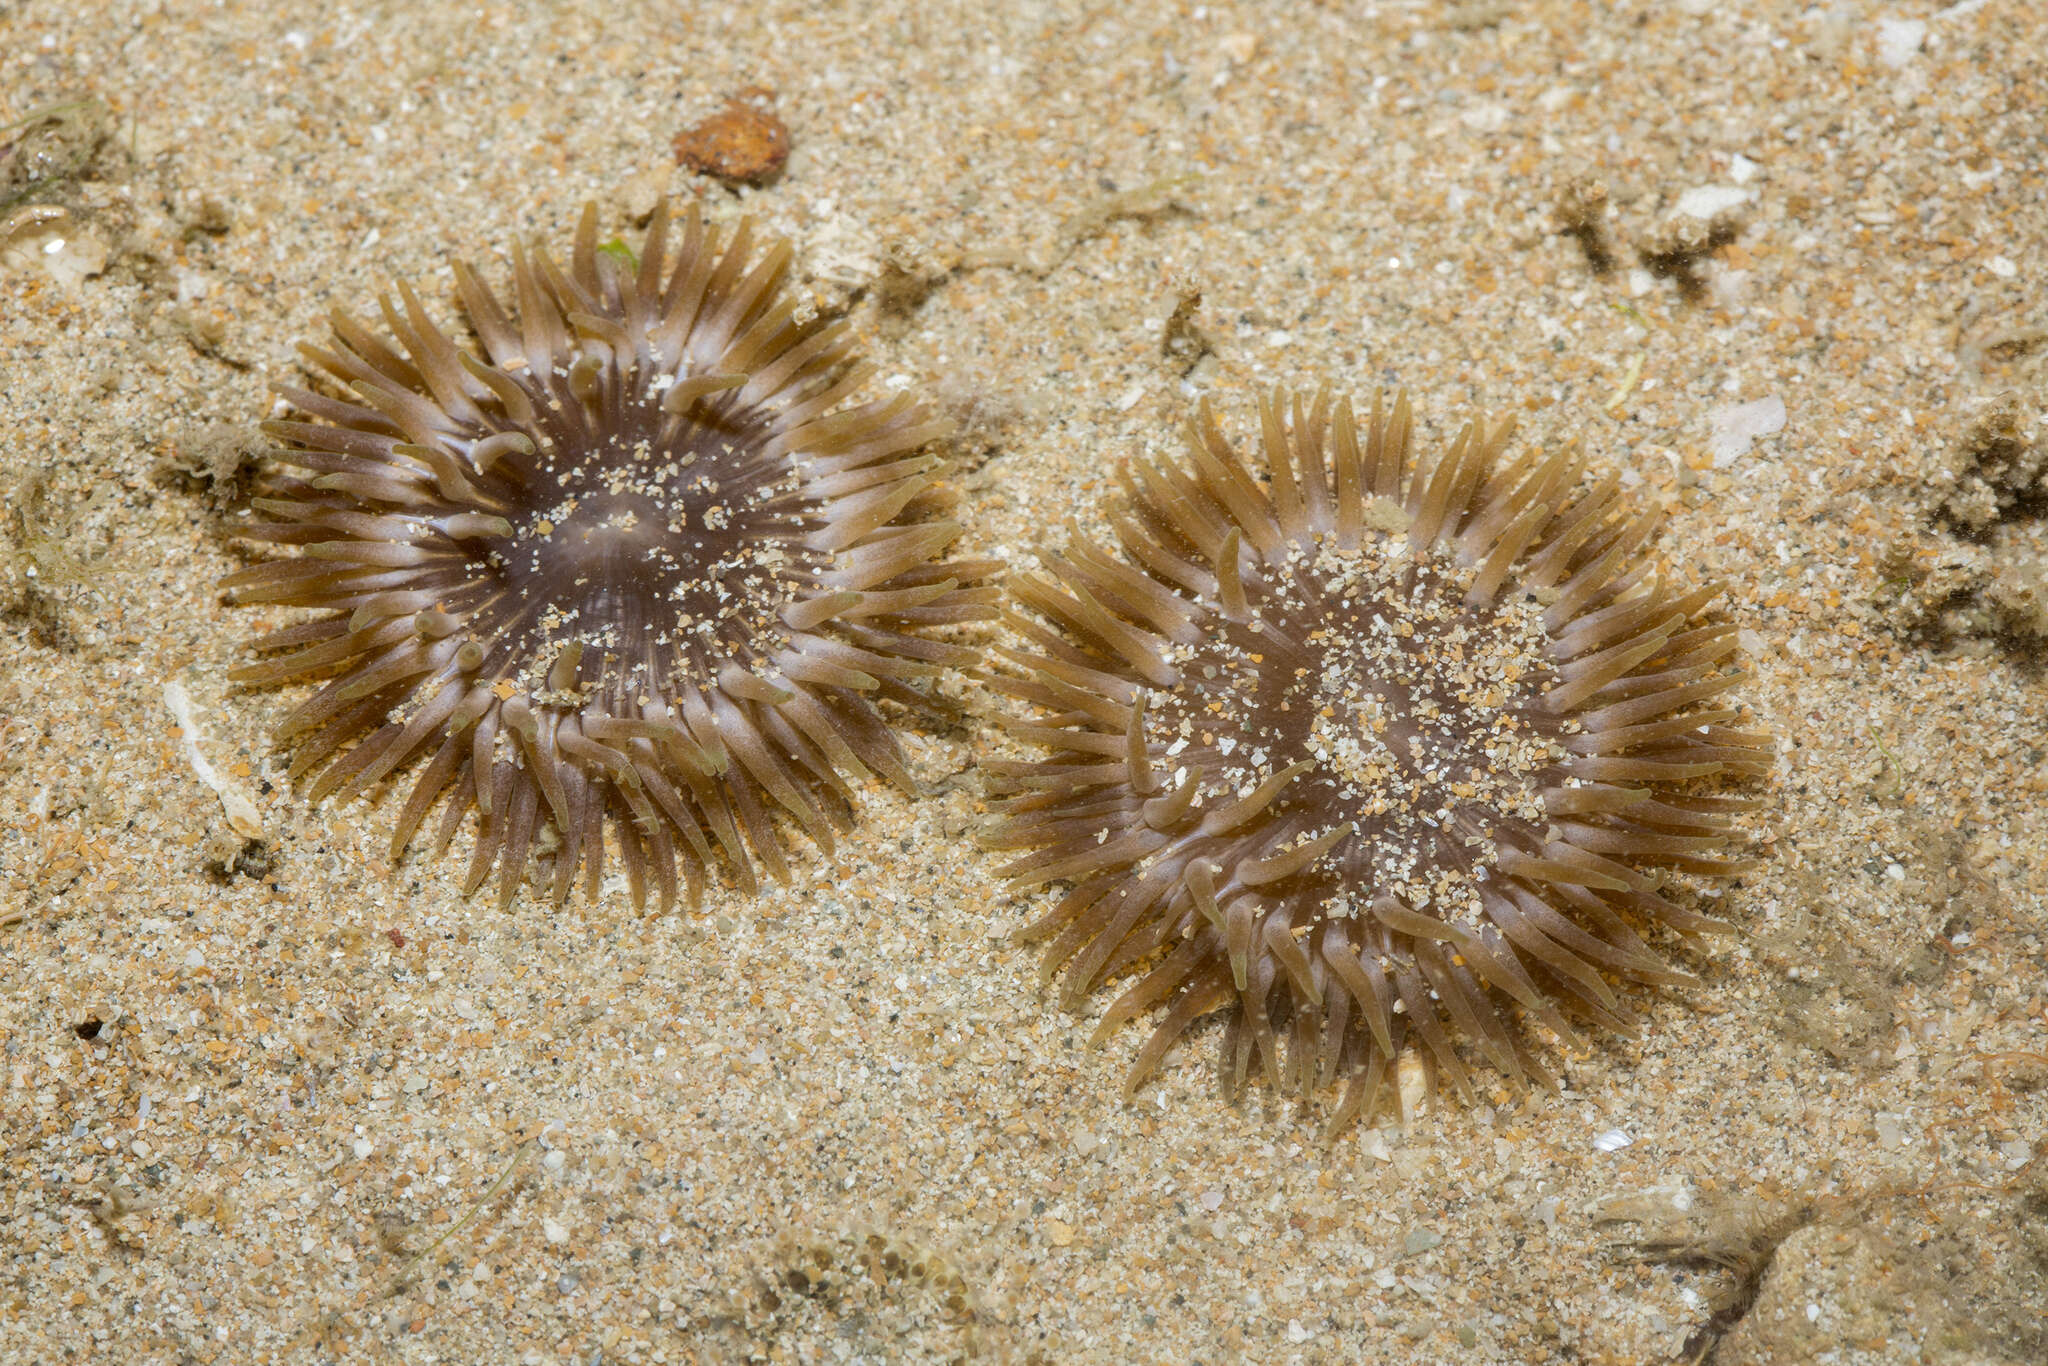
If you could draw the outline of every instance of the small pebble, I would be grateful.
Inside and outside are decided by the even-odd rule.
[[[1407,1234],[1403,1242],[1403,1255],[1411,1257],[1430,1250],[1440,1245],[1443,1240],[1441,1235],[1432,1230],[1424,1228],[1415,1228]]]
[[[1928,32],[1929,26],[1925,20],[1893,19],[1879,20],[1877,42],[1879,60],[1885,65],[1894,69],[1902,68],[1912,61],[1920,49]]]
[[[1717,408],[1709,414],[1713,432],[1708,445],[1716,469],[1726,467],[1747,452],[1756,438],[1780,433],[1786,425],[1787,409],[1782,397],[1773,395],[1748,403]]]
[[[677,163],[693,171],[732,183],[762,184],[780,173],[790,153],[790,137],[787,127],[774,111],[774,92],[754,86],[730,98],[725,109],[677,135],[672,144]]]
[[[1711,185],[1689,188],[1680,195],[1674,211],[1679,215],[1694,218],[1705,222],[1749,202],[1754,196],[1754,192],[1737,186]]]

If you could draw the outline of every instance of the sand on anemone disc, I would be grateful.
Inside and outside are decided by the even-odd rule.
[[[1638,1027],[1615,985],[1690,981],[1655,955],[1639,932],[1661,926],[1688,938],[1724,929],[1663,887],[1669,873],[1722,879],[1747,866],[1727,850],[1754,799],[1720,789],[1770,772],[1770,738],[1739,728],[1724,695],[1743,681],[1734,626],[1703,616],[1717,590],[1667,591],[1645,552],[1661,518],[1627,511],[1613,477],[1584,490],[1575,451],[1531,452],[1503,465],[1511,425],[1472,421],[1437,459],[1415,458],[1406,399],[1357,421],[1348,402],[1275,395],[1262,402],[1263,481],[1237,456],[1205,403],[1190,427],[1186,462],[1131,461],[1120,474],[1124,497],[1109,513],[1121,555],[1080,536],[1011,586],[1017,605],[994,685],[1032,710],[1003,724],[1043,756],[995,764],[1001,817],[988,843],[1023,853],[1004,870],[1019,889],[1061,882],[1069,889],[1025,935],[1045,941],[1045,979],[1064,971],[1069,1009],[1105,982],[1130,977],[1094,1037],[1155,1009],[1165,1013],[1129,1073],[1133,1092],[1198,1018],[1227,1012],[1219,1060],[1226,1092],[1235,1098],[1255,1057],[1272,1088],[1304,1097],[1344,1080],[1328,1134],[1363,1116],[1411,1042],[1428,1070],[1470,1097],[1463,1043],[1514,1082],[1553,1083],[1510,1013],[1516,1007],[1568,1041],[1575,1021],[1627,1035]]]
[[[504,905],[535,858],[554,900],[566,900],[579,870],[591,899],[602,885],[608,831],[638,906],[651,878],[666,908],[680,867],[692,904],[718,860],[750,891],[756,858],[778,877],[788,871],[777,822],[790,821],[828,852],[852,812],[853,785],[875,774],[915,790],[877,699],[928,707],[914,681],[974,662],[977,653],[929,632],[994,613],[993,563],[943,558],[958,533],[932,444],[943,427],[908,396],[852,402],[868,371],[853,359],[843,324],[799,320],[783,288],[793,251],[741,222],[726,241],[692,209],[672,242],[666,204],[652,218],[640,256],[597,243],[595,206],[585,208],[566,271],[543,250],[514,250],[509,309],[466,267],[455,269],[460,304],[480,351],[456,343],[403,284],[382,303],[383,333],[337,313],[332,345],[302,351],[340,390],[281,389],[299,415],[265,424],[279,465],[242,536],[299,550],[226,576],[233,602],[319,609],[319,614],[253,641],[265,658],[234,671],[245,685],[327,678],[276,730],[312,800],[362,792],[424,758],[390,840],[394,862],[444,794],[437,845],[444,850],[472,808],[480,818],[465,894],[497,870]]]

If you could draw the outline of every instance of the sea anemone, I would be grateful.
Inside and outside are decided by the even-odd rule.
[[[1226,1094],[1237,1096],[1254,1054],[1272,1088],[1302,1096],[1345,1080],[1329,1133],[1364,1114],[1412,1039],[1425,1073],[1471,1096],[1465,1055],[1473,1051],[1515,1084],[1555,1084],[1509,1012],[1519,1009],[1569,1042],[1574,1020],[1626,1035],[1638,1028],[1614,984],[1689,982],[1656,956],[1638,931],[1662,927],[1687,937],[1725,929],[1665,884],[1671,874],[1724,878],[1746,866],[1725,852],[1752,800],[1709,789],[1769,771],[1768,737],[1732,728],[1736,710],[1710,704],[1741,682],[1735,627],[1702,616],[1717,590],[1665,591],[1644,552],[1661,519],[1625,510],[1613,476],[1580,491],[1581,460],[1569,449],[1500,462],[1512,425],[1471,421],[1439,459],[1411,459],[1412,416],[1405,398],[1357,423],[1349,403],[1273,396],[1261,405],[1265,482],[1247,470],[1204,405],[1191,425],[1185,465],[1138,459],[1120,471],[1124,498],[1108,513],[1121,556],[1081,537],[1013,584],[1017,635],[996,685],[1034,710],[1004,724],[1045,757],[997,764],[1002,816],[990,843],[1025,853],[1005,870],[1017,887],[1072,884],[1025,935],[1044,941],[1047,980],[1064,968],[1068,1009],[1109,980],[1132,978],[1103,1017],[1096,1042],[1145,1011],[1165,1011],[1129,1074],[1133,1091],[1198,1018],[1228,1011],[1219,1060]]]
[[[944,512],[938,423],[907,395],[848,404],[867,372],[852,360],[844,325],[802,320],[782,288],[793,252],[741,223],[727,242],[692,209],[672,247],[666,205],[656,210],[637,263],[622,243],[597,243],[595,207],[585,209],[566,272],[542,250],[512,252],[512,308],[458,264],[456,292],[482,354],[458,346],[403,284],[382,305],[384,334],[337,313],[332,346],[301,349],[342,391],[280,390],[302,416],[266,424],[283,467],[255,506],[270,519],[240,534],[301,550],[226,576],[234,601],[325,609],[254,641],[257,652],[289,651],[235,670],[248,685],[328,677],[276,730],[312,800],[363,792],[425,755],[390,840],[394,863],[444,793],[438,843],[444,849],[472,807],[480,817],[465,895],[498,869],[500,904],[508,904],[532,855],[558,903],[581,873],[590,898],[602,884],[608,830],[638,906],[651,879],[668,907],[680,867],[693,905],[718,854],[743,888],[754,889],[753,860],[786,876],[779,822],[790,821],[828,852],[850,816],[854,784],[874,774],[915,789],[877,700],[928,708],[914,682],[977,657],[925,630],[992,615],[994,589],[974,585],[992,566],[939,559],[960,531]]]

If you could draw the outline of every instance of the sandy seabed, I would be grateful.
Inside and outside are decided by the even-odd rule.
[[[941,6],[885,0],[847,6],[0,4],[0,1280],[0,1361],[893,1362],[2037,1362],[2048,1358],[2048,868],[2047,523],[2048,11],[2033,4],[1435,3]],[[1708,899],[1743,935],[1675,955],[1700,985],[1638,995],[1642,1037],[1544,1049],[1564,1088],[1380,1115],[1324,1147],[1317,1108],[1219,1098],[1205,1029],[1127,1104],[1121,1084],[1141,1031],[1085,1046],[1107,994],[1064,1015],[1014,936],[1053,893],[1011,894],[978,850],[994,698],[956,682],[966,721],[905,735],[924,800],[871,790],[857,832],[757,898],[715,884],[696,911],[459,896],[461,858],[385,860],[391,797],[308,808],[265,737],[305,689],[239,690],[226,677],[265,612],[228,609],[214,583],[247,557],[232,533],[272,384],[301,379],[293,346],[406,279],[451,321],[449,263],[567,237],[585,200],[628,241],[663,193],[791,236],[808,305],[852,318],[885,387],[918,389],[957,423],[966,551],[1025,565],[1070,512],[1094,527],[1118,457],[1167,450],[1204,396],[1241,435],[1266,387],[1406,388],[1438,442],[1475,406],[1516,415],[1524,442],[1575,442],[1670,519],[1657,553],[1676,576],[1724,582],[1756,674],[1743,699],[1779,739],[1755,870]],[[793,149],[778,179],[741,189],[677,166],[672,139],[746,90],[770,91]],[[261,839],[239,836],[194,759],[253,801]]]

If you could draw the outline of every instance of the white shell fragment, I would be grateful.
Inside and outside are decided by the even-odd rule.
[[[1879,21],[1877,28],[1877,52],[1880,61],[1889,68],[1899,69],[1911,62],[1925,41],[1929,27],[1925,20],[1888,18]]]
[[[181,731],[185,755],[196,776],[218,796],[231,829],[246,840],[258,840],[265,836],[255,803],[242,788],[220,774],[205,756],[200,744],[202,732],[195,715],[190,697],[179,683],[171,681],[164,685],[164,701]]]
[[[1674,208],[1677,215],[1708,222],[1720,215],[1750,202],[1755,196],[1755,192],[1738,186],[1722,185],[1707,185],[1689,188],[1680,195]]]
[[[1748,403],[1718,408],[1709,413],[1712,427],[1709,449],[1715,468],[1725,468],[1748,451],[1754,439],[1783,431],[1787,418],[1787,410],[1782,397],[1772,395]]]
[[[1604,1131],[1595,1137],[1593,1144],[1596,1150],[1605,1153],[1617,1152],[1633,1144],[1634,1140],[1626,1131],[1617,1128]]]

